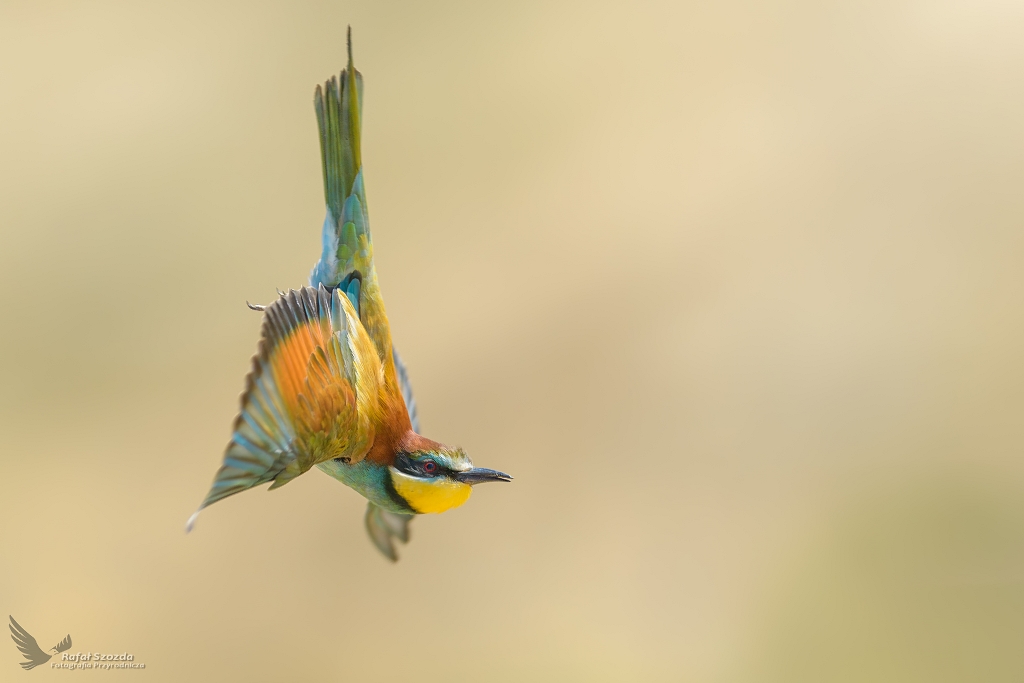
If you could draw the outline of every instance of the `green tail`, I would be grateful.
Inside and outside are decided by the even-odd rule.
[[[365,249],[359,238],[364,235],[369,239],[369,228],[361,169],[360,135],[361,129],[362,77],[353,67],[350,26],[348,32],[348,65],[338,78],[333,77],[322,86],[317,86],[314,100],[320,136],[322,166],[327,212],[323,229],[323,252],[310,277],[310,283],[314,288],[322,284],[329,289],[341,286],[358,310],[360,280],[368,274],[358,272],[355,258]]]
[[[348,36],[348,65],[338,79],[332,77],[323,87],[317,86],[314,100],[319,130],[323,176],[327,211],[322,233],[323,251],[310,276],[310,283],[312,287],[338,288],[347,295],[362,319],[365,313],[372,318],[375,314],[386,323],[372,262],[372,250],[361,164],[361,121],[363,94],[362,77],[353,65],[351,31],[349,27]],[[416,407],[406,369],[393,347],[391,351],[413,428],[419,430]],[[382,345],[379,338],[374,337],[383,359],[391,342],[388,332],[388,343]],[[380,322],[368,326],[372,336],[379,328]]]

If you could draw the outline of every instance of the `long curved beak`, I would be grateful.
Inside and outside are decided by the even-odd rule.
[[[502,481],[507,482],[514,479],[509,475],[499,471],[483,468],[473,468],[467,471],[455,472],[453,475],[456,480],[471,485],[488,482],[497,481]]]

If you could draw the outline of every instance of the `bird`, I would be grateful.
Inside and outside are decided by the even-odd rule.
[[[27,661],[19,664],[26,670],[30,670],[35,667],[45,663],[51,659],[53,655],[46,653],[39,647],[35,638],[24,629],[13,617],[9,615],[10,622],[9,626],[14,642]],[[69,634],[50,650],[55,654],[68,650],[73,644]]]
[[[353,67],[351,27],[347,31],[347,67],[313,91],[318,126],[326,209],[322,233],[322,253],[311,272],[308,286],[278,293],[278,298],[268,305],[246,305],[263,313],[261,336],[246,381],[232,435],[209,492],[185,527],[190,532],[200,511],[215,502],[269,481],[271,491],[315,467],[358,492],[368,500],[364,521],[368,535],[378,550],[393,563],[398,557],[394,543],[409,541],[409,522],[417,515],[443,512],[464,504],[476,484],[512,481],[510,474],[475,466],[464,450],[422,437],[407,370],[394,346],[375,267],[364,185],[361,149],[363,87],[361,74]]]

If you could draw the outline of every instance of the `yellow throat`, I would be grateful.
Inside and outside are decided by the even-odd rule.
[[[426,479],[410,476],[390,466],[389,470],[392,482],[397,493],[418,513],[439,513],[460,506],[469,498],[472,489],[470,485],[452,480],[446,477],[439,477],[432,479]]]

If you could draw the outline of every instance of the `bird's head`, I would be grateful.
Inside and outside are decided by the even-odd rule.
[[[389,470],[390,481],[396,494],[416,513],[439,513],[461,505],[469,498],[473,485],[493,481],[511,481],[512,477],[504,473],[484,468],[476,468],[462,449],[439,445],[428,449],[399,452]]]

